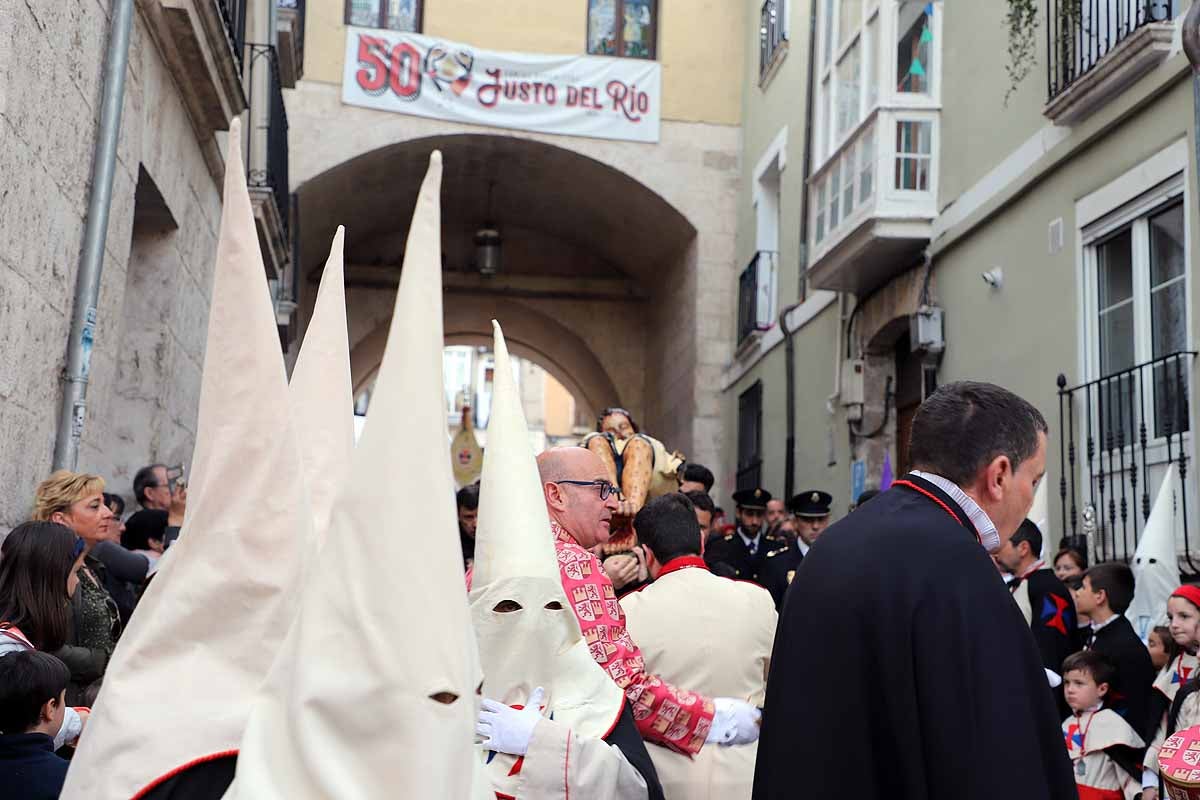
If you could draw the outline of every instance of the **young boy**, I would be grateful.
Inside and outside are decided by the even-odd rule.
[[[1160,719],[1151,719],[1150,698],[1156,674],[1148,651],[1124,616],[1134,594],[1134,579],[1131,569],[1123,563],[1109,562],[1094,566],[1083,575],[1081,587],[1073,594],[1077,610],[1092,619],[1087,648],[1105,656],[1116,669],[1106,704],[1124,718],[1145,741],[1152,738]]]
[[[1094,650],[1084,650],[1067,657],[1062,664],[1065,700],[1073,713],[1063,721],[1062,728],[1068,753],[1072,761],[1080,796],[1089,800],[1131,800],[1142,791],[1141,782],[1130,775],[1127,770],[1118,765],[1118,761],[1127,762],[1145,747],[1144,742],[1128,723],[1112,710],[1102,707],[1114,675],[1114,668],[1108,660]]]
[[[65,692],[70,676],[69,670],[58,658],[33,650],[8,654],[0,658],[0,773],[3,777],[4,797],[8,800],[54,800],[60,796],[69,763],[54,753],[54,740],[63,724],[67,709]]]

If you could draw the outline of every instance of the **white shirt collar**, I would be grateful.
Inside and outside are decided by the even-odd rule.
[[[738,524],[736,531],[747,547],[754,548],[761,537],[762,530],[760,529],[758,533],[753,537],[747,537]]]
[[[1001,543],[996,527],[987,514],[979,505],[956,484],[942,476],[931,473],[914,470],[910,473],[933,484],[950,496],[967,515],[979,535],[981,543],[987,552],[993,553],[1000,549]]]
[[[797,535],[796,538],[796,542],[800,551],[802,556],[806,557],[807,556],[811,546],[805,543],[803,539]]]
[[[1115,620],[1122,615],[1114,614],[1103,622],[1099,623],[1092,621],[1091,626],[1093,633],[1097,632],[1104,627],[1115,621]]]

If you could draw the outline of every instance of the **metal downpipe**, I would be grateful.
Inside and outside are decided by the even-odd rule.
[[[61,408],[59,414],[53,463],[55,469],[75,469],[78,461],[79,444],[85,417],[90,360],[95,333],[98,300],[115,170],[134,6],[134,0],[113,0],[99,124],[97,134],[84,239],[76,281]]]

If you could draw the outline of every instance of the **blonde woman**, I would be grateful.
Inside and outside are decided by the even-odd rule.
[[[78,538],[76,547],[84,557],[77,570],[78,584],[71,597],[72,621],[65,651],[69,648],[71,657],[63,659],[71,670],[71,681],[67,690],[68,705],[87,705],[87,689],[102,677],[121,630],[118,608],[105,587],[106,568],[92,553],[94,547],[108,537],[112,513],[103,500],[104,480],[96,475],[59,470],[37,486],[33,520],[59,523],[72,530]]]

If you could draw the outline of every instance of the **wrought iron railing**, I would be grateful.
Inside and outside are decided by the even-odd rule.
[[[1158,22],[1170,22],[1178,13],[1179,0],[1047,0],[1047,17],[1048,95],[1051,100],[1063,92],[1092,69],[1124,40],[1144,26]]]
[[[288,153],[288,120],[282,92],[276,48],[272,45],[256,44],[247,44],[247,54],[249,61],[249,75],[247,97],[250,125],[256,136],[265,129],[265,147],[257,147],[252,139],[247,160],[247,182],[250,187],[271,190],[282,222],[284,238],[288,240],[290,220]],[[268,104],[265,125],[261,120],[258,108],[264,102]],[[265,74],[265,81],[260,81],[260,77]]]
[[[785,40],[781,3],[777,0],[765,0],[761,9],[760,28],[760,81],[764,78],[774,61],[776,54]]]
[[[773,251],[757,251],[739,277],[737,342],[740,346],[753,332],[769,328],[773,322],[777,253]]]
[[[1167,466],[1175,464],[1182,489],[1177,502],[1182,528],[1181,552],[1192,574],[1200,571],[1192,562],[1186,479],[1191,453],[1190,420],[1190,376],[1196,352],[1184,351],[1167,355],[1070,388],[1064,375],[1058,375],[1060,459],[1063,469],[1057,486],[1062,503],[1062,527],[1064,542],[1098,561],[1131,559],[1151,510],[1151,482],[1161,480]]]
[[[738,456],[736,476],[736,490],[757,488],[761,486],[762,458],[762,381],[757,381],[738,396],[738,408],[737,450]]]
[[[226,35],[233,56],[238,66],[239,74],[243,67],[243,52],[246,44],[245,36],[247,13],[247,0],[214,0],[224,25]]]

